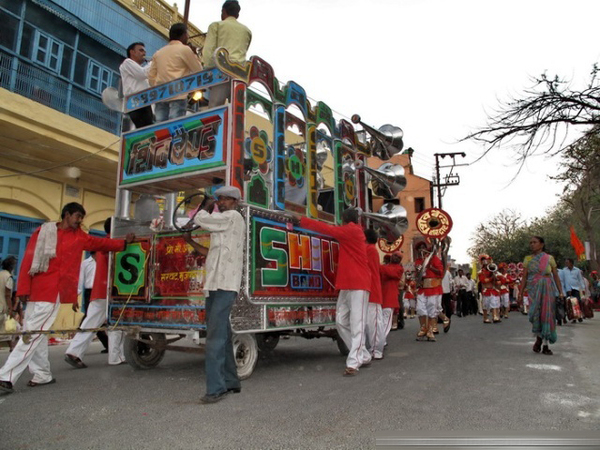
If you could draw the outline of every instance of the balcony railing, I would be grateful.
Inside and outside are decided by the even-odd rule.
[[[0,51],[0,87],[23,96],[109,132],[119,135],[121,124],[121,114],[108,109],[102,102],[100,98],[60,78],[51,72],[36,66],[4,51]]]
[[[162,0],[132,0],[130,6],[143,13],[166,30],[168,31],[174,23],[183,22],[183,16],[179,14],[177,6],[172,6]],[[190,23],[188,23],[189,36],[198,36],[190,40],[194,45],[200,48],[204,46],[205,34],[198,28]],[[128,2],[123,2],[127,4]]]

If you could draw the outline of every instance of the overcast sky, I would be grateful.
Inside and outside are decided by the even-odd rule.
[[[239,20],[253,31],[253,40],[248,54],[260,56],[272,65],[280,82],[295,81],[304,87],[310,98],[324,101],[337,112],[348,117],[357,112],[368,124],[378,127],[388,122],[404,129],[406,147],[415,148],[414,167],[418,175],[431,179],[434,165],[434,153],[465,152],[468,156],[460,163],[472,163],[484,149],[474,142],[456,143],[459,139],[486,122],[486,112],[498,106],[498,100],[517,94],[531,85],[530,77],[546,72],[571,79],[575,87],[585,87],[593,64],[599,60],[598,19],[600,15],[600,1],[594,0],[476,0],[242,0]],[[557,171],[557,161],[540,158],[530,161],[516,180],[509,185],[516,171],[510,149],[504,148],[489,155],[478,163],[457,169],[461,185],[447,188],[442,207],[454,218],[450,255],[460,263],[469,261],[467,253],[475,227],[508,207],[528,218],[539,216],[555,203],[562,187],[547,179]],[[212,21],[220,20],[221,0],[192,0],[190,20],[205,32]]]

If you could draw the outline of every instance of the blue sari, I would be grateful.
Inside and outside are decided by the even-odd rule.
[[[529,320],[532,324],[532,332],[541,338],[553,344],[557,341],[555,313],[555,303],[558,290],[552,277],[551,256],[543,252],[537,255],[525,258],[524,265],[528,270],[527,289],[530,303]]]

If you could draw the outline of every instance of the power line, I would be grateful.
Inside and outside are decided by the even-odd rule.
[[[120,142],[120,138],[118,140],[112,143],[93,153],[88,154],[70,161],[45,168],[29,172],[25,172],[7,175],[0,176],[0,179],[13,177],[34,175],[56,169],[62,167],[70,166],[78,162],[99,154],[107,149],[112,146]],[[38,146],[47,148],[54,149],[53,147],[42,144],[37,144]],[[28,143],[25,141],[15,140],[18,142]]]

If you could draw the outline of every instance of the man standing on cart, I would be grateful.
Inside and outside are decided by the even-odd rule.
[[[206,321],[207,331],[205,356],[206,394],[200,399],[201,403],[210,404],[222,400],[229,393],[241,393],[241,387],[237,372],[233,348],[230,312],[239,292],[243,272],[245,236],[246,228],[243,217],[236,209],[242,194],[237,187],[225,186],[214,191],[218,211],[214,211],[215,199],[208,199],[194,219],[195,223],[211,233],[209,249],[195,242],[188,232],[183,235],[184,239],[199,253],[206,256],[206,280],[204,286],[206,296]]]

